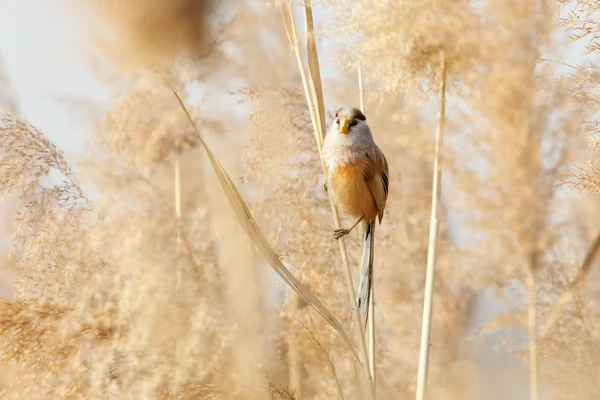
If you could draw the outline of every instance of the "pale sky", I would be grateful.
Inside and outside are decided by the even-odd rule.
[[[90,136],[94,120],[99,114],[91,115],[84,109],[87,102],[96,106],[108,106],[111,94],[107,88],[96,80],[84,55],[92,42],[89,33],[90,18],[83,18],[74,0],[0,0],[0,54],[22,117],[39,128],[72,159],[82,149],[85,138]],[[332,43],[326,42],[318,44],[322,53],[321,64],[324,79],[336,74],[326,53],[332,50]],[[317,24],[330,11],[321,9],[314,18]]]
[[[81,150],[85,135],[89,135],[94,120],[83,109],[75,113],[67,99],[71,97],[105,103],[108,99],[108,93],[99,85],[82,55],[81,47],[86,45],[82,19],[76,15],[72,0],[0,0],[0,53],[22,117],[38,127],[71,158],[77,152]]]
[[[70,157],[82,149],[84,138],[90,134],[95,115],[89,113],[81,104],[107,105],[110,97],[108,90],[96,80],[84,56],[84,52],[90,41],[86,24],[90,23],[89,19],[80,16],[73,0],[0,0],[0,53],[22,117],[37,126]],[[331,43],[319,43],[325,78],[335,74],[327,55]],[[582,61],[580,45],[570,48],[565,57],[568,62],[577,63]],[[317,21],[323,15],[317,14]],[[79,108],[73,108],[77,102]]]

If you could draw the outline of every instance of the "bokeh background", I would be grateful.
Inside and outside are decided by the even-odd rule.
[[[295,298],[254,247],[235,219],[207,157],[168,84],[181,94],[208,145],[233,178],[268,239],[287,267],[348,327],[351,319],[338,245],[332,238],[333,223],[296,58],[285,33],[278,1],[130,0],[0,0],[0,110],[6,114],[0,125],[1,267],[0,353],[3,359],[1,396],[12,399],[72,398],[359,399],[350,353],[338,334],[309,307]],[[541,399],[596,399],[600,397],[598,230],[598,97],[599,5],[582,0],[569,2],[524,0],[434,1],[333,0],[312,2],[328,124],[337,107],[359,104],[357,69],[360,64],[364,81],[367,120],[390,165],[390,196],[376,244],[378,399],[414,398],[428,240],[440,53],[447,54],[448,66],[440,241],[435,292],[429,391],[430,399],[529,399],[529,339],[535,336]],[[297,31],[304,51],[304,20],[300,3],[293,6]],[[359,239],[347,239],[351,265],[358,265]],[[534,299],[535,330],[528,323]]]

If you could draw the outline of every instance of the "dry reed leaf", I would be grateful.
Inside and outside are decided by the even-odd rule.
[[[310,2],[305,2],[304,6],[304,10],[306,25],[307,50],[309,73],[313,98],[313,104],[316,104],[315,110],[316,116],[316,121],[319,128],[319,133],[323,139],[324,138],[325,132],[325,116],[322,84],[319,64],[314,35],[314,31],[312,9]]]
[[[356,358],[358,358],[351,341],[345,332],[341,324],[318,298],[298,280],[293,275],[283,264],[280,258],[267,241],[264,235],[231,178],[216,158],[202,137],[189,112],[175,89],[169,85],[172,91],[189,121],[193,127],[201,143],[207,154],[221,185],[240,224],[252,242],[281,278],[304,300],[320,314],[342,337]]]

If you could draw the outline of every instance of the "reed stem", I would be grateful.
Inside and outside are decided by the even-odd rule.
[[[529,297],[528,306],[528,331],[529,361],[530,400],[539,400],[539,368],[537,346],[537,310],[536,305],[537,301],[535,287],[535,271],[533,267],[528,268],[527,284]]]
[[[368,320],[368,345],[369,367],[373,383],[373,390],[375,394],[376,382],[376,344],[375,337],[376,333],[375,320],[375,271],[373,271],[371,282],[369,309]],[[358,72],[359,101],[359,105],[362,112],[366,115],[366,108],[364,96],[364,89],[361,64],[359,63],[357,68]]]
[[[323,141],[325,135],[324,106],[318,59],[314,37],[311,1],[307,0],[304,3],[304,9],[307,43],[307,54],[310,77],[310,86],[309,82],[309,76],[307,75],[296,32],[290,1],[283,2],[281,8],[284,25],[288,38],[294,49],[304,90],[307,103],[310,113],[324,176],[328,175],[322,154]],[[364,332],[361,326],[355,292],[344,237],[338,240],[344,269],[343,272],[345,277],[353,318],[358,323],[354,324],[359,347],[358,353],[360,357],[364,376],[368,384],[370,390],[366,390],[368,397],[373,399],[373,381],[370,373],[367,347]],[[334,223],[336,230],[341,227],[339,213],[330,192],[328,192]]]
[[[431,332],[431,328],[435,274],[435,267],[437,255],[437,243],[439,227],[439,209],[441,194],[441,171],[443,136],[445,121],[446,79],[447,71],[447,62],[444,54],[442,52],[441,61],[441,75],[438,94],[438,111],[435,148],[435,153],[432,190],[432,200],[427,264],[424,299],[422,327],[418,371],[416,400],[425,400],[427,382],[427,378],[429,363],[429,348]]]

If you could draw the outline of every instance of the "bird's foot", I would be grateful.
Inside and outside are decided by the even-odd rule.
[[[326,181],[324,184],[323,182],[323,188],[325,192],[328,192],[328,185]]]
[[[346,229],[336,229],[334,232],[334,239],[338,239],[350,233],[350,230]]]

